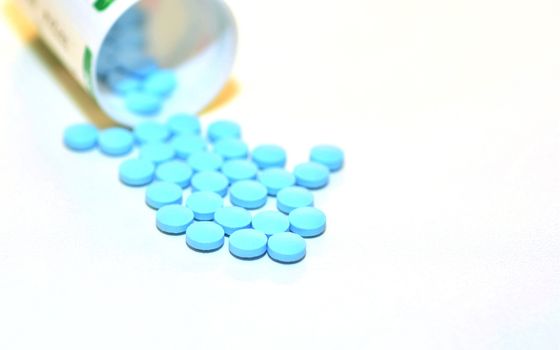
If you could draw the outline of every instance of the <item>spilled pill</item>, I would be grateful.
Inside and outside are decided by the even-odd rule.
[[[142,159],[129,159],[122,162],[119,167],[119,178],[121,182],[129,186],[142,186],[151,183],[153,180],[155,171],[155,167],[152,162]]]
[[[292,186],[283,189],[278,192],[277,197],[277,208],[282,212],[288,214],[293,210],[297,208],[304,207],[313,206],[314,200],[313,194],[308,190],[302,187]]]
[[[98,141],[99,149],[105,154],[111,156],[122,156],[127,154],[131,152],[133,148],[134,143],[134,139],[132,133],[125,128],[117,127],[113,127],[103,130],[99,135]]]
[[[266,187],[256,180],[244,180],[233,183],[230,189],[230,200],[232,204],[241,207],[248,209],[254,209],[259,208],[265,205],[267,200],[267,191]]]
[[[161,207],[156,214],[156,225],[159,230],[165,233],[176,235],[184,233],[188,227],[193,222],[194,216],[192,210],[179,204],[172,204]]]
[[[232,255],[241,259],[254,259],[263,256],[267,250],[267,237],[263,232],[253,229],[242,229],[234,232],[229,236],[229,250]]]
[[[192,249],[203,252],[211,252],[220,249],[224,243],[224,231],[222,227],[214,222],[204,221],[200,222],[193,222],[186,230],[186,244]]]
[[[88,124],[77,124],[69,126],[65,129],[63,137],[64,144],[70,149],[76,151],[86,151],[92,149],[96,146],[98,138],[98,131],[96,127],[92,125]]]
[[[285,263],[294,263],[303,259],[306,254],[306,241],[300,236],[291,232],[281,232],[283,233],[278,233],[269,237],[267,251],[270,258],[278,262]]]
[[[154,209],[158,209],[166,205],[175,204],[182,204],[182,188],[176,184],[167,182],[157,181],[159,182],[154,182],[147,187],[146,191],[145,200],[147,205]]]
[[[155,176],[157,180],[175,183],[183,188],[185,188],[189,186],[193,171],[189,165],[183,161],[177,160],[171,160],[166,162],[159,164],[155,172]]]
[[[186,206],[190,208],[193,212],[194,216],[197,220],[206,221],[213,220],[216,211],[223,206],[223,198],[215,192],[207,191],[199,191],[191,194],[186,200]]]

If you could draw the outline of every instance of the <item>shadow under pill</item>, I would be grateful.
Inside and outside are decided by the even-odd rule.
[[[269,255],[265,254],[254,261],[247,262],[235,257],[234,261],[226,265],[225,270],[230,277],[238,281],[250,283],[257,281],[269,281],[280,284],[290,284],[294,283],[302,278],[306,269],[305,261],[300,260],[299,263],[286,264],[278,263],[266,257]]]
[[[270,259],[275,262],[284,265],[293,265],[298,263],[305,259],[306,255],[305,255],[300,259],[296,261],[288,262],[281,261],[273,258],[269,255]]]
[[[245,258],[236,256],[232,253],[230,251],[230,255],[239,260],[244,261],[253,261],[258,260],[262,258],[266,255],[266,252],[256,257],[249,258]]]
[[[186,233],[186,231],[178,233],[171,233],[163,231],[158,227],[156,225],[157,230],[161,233],[167,236],[178,236],[185,235]]]
[[[223,248],[223,246],[221,246],[218,248],[211,250],[202,250],[194,248],[187,244],[187,247],[192,250],[198,253],[200,253],[207,254],[216,252]]]

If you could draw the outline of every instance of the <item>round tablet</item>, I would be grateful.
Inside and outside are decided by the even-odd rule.
[[[207,130],[209,141],[214,142],[226,138],[241,138],[241,130],[240,125],[232,121],[224,120],[220,120],[214,122],[209,125]]]
[[[310,154],[310,160],[314,162],[322,164],[329,168],[329,170],[333,172],[341,169],[343,165],[344,161],[344,154],[342,150],[338,147],[331,145],[317,145],[312,148]]]
[[[295,176],[290,172],[282,168],[268,168],[258,173],[257,178],[267,189],[269,195],[274,196],[282,189],[295,185]]]
[[[191,184],[193,192],[200,191],[209,191],[214,192],[218,194],[223,197],[227,194],[227,190],[229,183],[228,179],[222,173],[215,171],[202,171],[193,175],[191,180]]]
[[[223,164],[223,160],[222,156],[216,153],[208,151],[200,151],[191,154],[188,159],[188,164],[192,167],[194,171],[203,171],[216,170],[220,169],[221,165]]]
[[[323,233],[326,228],[326,215],[320,210],[313,207],[303,207],[292,210],[289,215],[290,231],[298,234],[303,237],[314,237]]]
[[[288,187],[281,190],[277,193],[277,208],[282,212],[288,214],[293,210],[297,208],[313,206],[314,200],[313,195],[310,191],[306,189],[301,187]]]
[[[213,150],[224,158],[224,160],[238,159],[242,159],[247,158],[248,154],[248,147],[242,140],[234,138],[223,138],[215,142]]]
[[[166,205],[175,204],[181,204],[182,200],[182,191],[181,187],[173,183],[165,182],[154,182],[147,187],[145,199],[147,205],[155,209],[158,209]]]
[[[236,257],[243,259],[254,259],[263,256],[267,250],[267,237],[263,232],[253,229],[243,229],[233,232],[229,237],[229,252]]]
[[[123,96],[131,92],[140,90],[141,86],[141,81],[135,77],[125,74],[118,70],[113,70],[107,75],[106,79],[106,83],[112,91],[122,96]]]
[[[171,131],[175,134],[200,134],[201,128],[199,118],[195,115],[181,113],[169,117],[167,121],[167,125]]]
[[[207,252],[217,250],[223,246],[224,242],[224,231],[221,226],[213,222],[204,221],[206,222],[193,222],[186,230],[186,244],[191,248],[198,251]]]
[[[257,230],[264,232],[268,236],[278,233],[288,231],[290,226],[290,222],[287,215],[277,211],[263,211],[256,214],[253,218],[252,223],[252,227]]]
[[[156,214],[156,225],[159,230],[165,233],[175,235],[185,233],[186,229],[194,221],[194,215],[191,209],[188,208],[179,204],[173,204],[161,207]]]
[[[214,215],[214,219],[216,223],[223,227],[226,234],[229,235],[236,231],[240,229],[249,228],[251,224],[252,218],[250,212],[242,208],[238,207],[222,207],[217,210]]]
[[[134,126],[133,133],[135,138],[137,142],[141,144],[149,142],[163,142],[167,140],[170,136],[170,132],[166,125],[162,124],[152,121],[146,121]]]
[[[152,162],[156,165],[173,159],[175,155],[174,148],[169,144],[161,142],[151,142],[145,144],[140,147],[139,152],[139,157]]]
[[[92,125],[88,124],[76,124],[70,126],[65,129],[63,137],[64,143],[69,149],[76,151],[84,151],[89,150],[95,147],[97,143],[98,135],[98,131],[96,127]]]
[[[234,183],[230,189],[230,200],[233,205],[249,209],[254,209],[259,208],[265,205],[267,200],[267,188],[259,182],[254,180],[243,180]]]
[[[269,237],[267,251],[269,256],[275,261],[283,263],[293,263],[301,261],[306,256],[306,241],[300,236],[290,232],[282,232]]]
[[[277,145],[262,145],[255,148],[252,153],[252,160],[262,169],[274,167],[284,167],[286,163],[286,154],[285,150],[281,147]]]
[[[128,93],[127,93],[124,100],[126,108],[132,113],[140,115],[152,115],[156,114],[161,110],[162,104],[161,97],[146,92],[140,91],[133,91]]]
[[[184,134],[179,134],[172,139],[171,143],[174,148],[176,153],[179,158],[186,159],[192,154],[197,152],[206,150],[206,141],[202,137],[198,135]]]
[[[194,216],[197,220],[208,221],[214,219],[214,215],[217,210],[223,206],[223,198],[215,192],[205,191],[201,191],[192,193],[186,200],[186,206],[190,208],[193,212]]]
[[[329,169],[324,165],[318,163],[312,162],[309,162],[300,164],[295,167],[293,172],[296,179],[296,184],[299,186],[305,187],[309,189],[316,189],[321,188],[327,185],[329,181]]]
[[[242,159],[237,159],[233,160],[227,161],[222,165],[221,172],[228,178],[231,183],[242,180],[248,180],[253,179],[256,177],[258,170],[257,166],[252,162],[248,160]]]
[[[98,142],[99,148],[104,154],[112,156],[120,156],[128,154],[132,150],[134,142],[134,138],[129,130],[119,127],[113,127],[103,130],[99,135]]]
[[[192,176],[193,172],[189,165],[182,161],[176,160],[172,160],[161,164],[158,166],[155,172],[156,179],[163,181],[175,183],[184,188],[188,187]]]
[[[156,70],[149,74],[146,78],[143,83],[143,90],[149,93],[161,96],[166,96],[171,94],[177,85],[177,79],[175,75],[172,71],[164,70]]]
[[[119,177],[120,181],[127,185],[132,186],[142,186],[148,184],[152,182],[154,177],[155,168],[152,162],[146,160],[140,159],[129,159],[122,162],[119,167]]]

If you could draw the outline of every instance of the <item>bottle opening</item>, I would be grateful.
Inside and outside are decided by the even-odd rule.
[[[137,3],[126,10],[108,32],[103,40],[100,51],[95,63],[94,80],[92,85],[93,93],[103,110],[114,119],[123,124],[132,126],[144,120],[164,120],[175,113],[185,113],[196,114],[209,104],[220,91],[228,80],[234,59],[236,43],[236,31],[233,16],[225,4],[218,0],[144,0]]]

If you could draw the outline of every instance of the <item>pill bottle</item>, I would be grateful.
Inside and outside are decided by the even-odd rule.
[[[128,111],[121,95],[112,90],[104,80],[113,68],[118,68],[119,61],[126,60],[134,61],[140,46],[145,59],[149,57],[158,67],[174,73],[178,85],[159,111],[150,116],[149,120],[163,120],[174,113],[187,113],[196,114],[209,104],[219,93],[227,81],[231,71],[235,54],[237,35],[235,21],[227,5],[222,0],[16,0],[37,27],[42,38],[83,88],[87,90],[104,112],[117,122],[124,125],[133,126],[147,118]],[[114,33],[120,31],[122,40],[115,44]],[[126,29],[136,24],[135,30]]]

